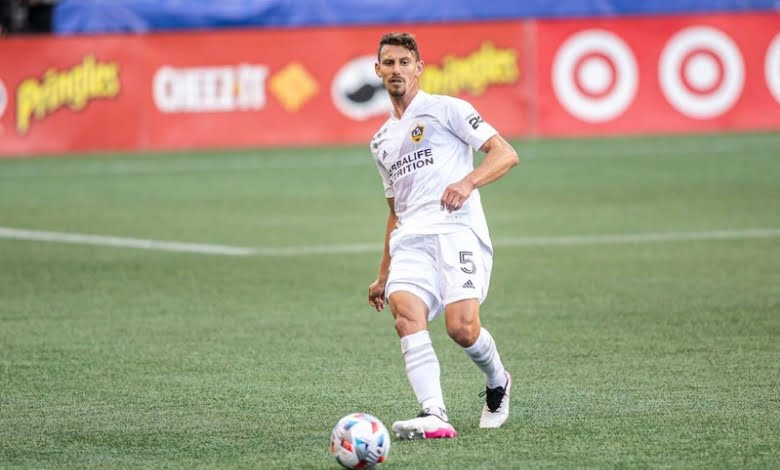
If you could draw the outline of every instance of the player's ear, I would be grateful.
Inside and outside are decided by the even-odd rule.
[[[419,77],[422,75],[424,68],[424,63],[422,60],[418,60],[416,64],[416,76]]]
[[[375,62],[375,72],[377,76],[377,77],[381,78],[380,71],[380,66],[379,62]]]

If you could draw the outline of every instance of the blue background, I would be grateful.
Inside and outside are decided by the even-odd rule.
[[[648,1],[626,0],[438,0],[434,1],[416,0],[223,0],[60,0],[54,10],[53,29],[60,34],[163,31],[186,29],[210,29],[244,27],[290,27],[307,26],[464,21],[521,18],[614,16],[744,11],[780,11],[780,0],[662,0]]]

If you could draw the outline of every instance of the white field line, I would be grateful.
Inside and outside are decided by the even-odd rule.
[[[534,247],[595,245],[608,244],[622,244],[668,242],[710,240],[731,240],[750,239],[773,238],[780,237],[780,229],[747,229],[745,230],[714,230],[698,232],[678,232],[630,234],[581,235],[549,237],[525,237],[505,238],[496,240],[494,245],[503,246]]]
[[[95,246],[102,246],[181,252],[234,256],[247,256],[257,254],[257,250],[250,248],[205,244],[199,244],[179,242],[171,242],[131,238],[106,236],[86,234],[25,230],[4,227],[0,227],[0,238],[5,238],[22,240],[77,244]]]
[[[259,248],[178,242],[172,242],[142,239],[84,234],[26,230],[4,227],[0,227],[0,238],[35,241],[89,245],[204,254],[232,256],[248,256],[281,257],[329,254],[340,254],[380,252],[382,243],[365,243],[322,245],[304,245],[284,247],[263,247]],[[780,237],[780,229],[748,229],[746,230],[716,230],[696,232],[681,232],[630,234],[584,235],[540,237],[525,237],[503,238],[494,241],[494,245],[500,247],[543,247],[649,243],[718,240],[738,240],[776,238]]]

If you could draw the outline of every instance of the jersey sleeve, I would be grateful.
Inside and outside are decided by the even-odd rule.
[[[498,133],[491,125],[484,121],[480,115],[472,105],[466,101],[456,98],[452,98],[447,102],[446,120],[446,124],[453,133],[473,148],[479,150],[486,141]]]
[[[382,180],[384,191],[385,197],[390,198],[395,197],[394,191],[387,171],[380,161],[378,151],[378,146],[377,148],[372,140],[370,148],[373,159],[376,165]]]

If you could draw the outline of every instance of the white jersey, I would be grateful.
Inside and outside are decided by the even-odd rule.
[[[400,120],[392,115],[374,136],[369,146],[383,181],[385,196],[395,200],[395,212],[398,218],[398,227],[392,236],[403,234],[433,234],[448,233],[469,228],[493,251],[478,189],[473,191],[460,209],[451,213],[441,209],[441,198],[447,186],[460,180],[473,170],[473,149],[479,149],[488,139],[497,134],[496,130],[482,119],[472,105],[461,99],[445,96],[431,95],[419,90]]]

